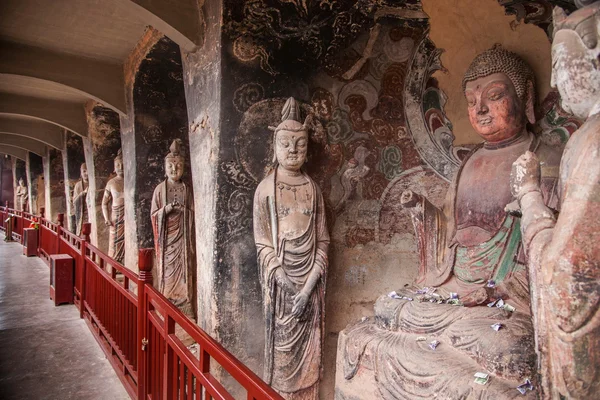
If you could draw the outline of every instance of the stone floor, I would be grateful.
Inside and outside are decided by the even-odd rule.
[[[62,305],[56,308],[49,298],[48,284],[49,280],[49,269],[38,257],[27,258],[21,254],[20,244],[0,242],[0,399],[129,399],[127,393],[83,320],[79,318],[79,313],[74,305]]]

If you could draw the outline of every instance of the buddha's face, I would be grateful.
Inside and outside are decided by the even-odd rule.
[[[594,49],[588,49],[574,30],[564,29],[556,32],[552,46],[552,76],[551,85],[557,88],[561,96],[561,105],[563,109],[582,119],[587,118],[596,104],[600,102],[600,44]]]
[[[525,111],[517,94],[513,84],[505,73],[496,73],[491,75],[471,81],[466,84],[465,93],[468,105],[468,111],[470,122],[477,133],[488,142],[498,142],[515,136],[522,131],[525,125]]]
[[[115,173],[118,175],[116,176],[122,177],[123,175],[123,163],[122,159],[118,158],[117,157],[114,161],[114,163]]]
[[[20,187],[24,187],[24,181],[21,177],[19,180],[19,185]]]
[[[184,160],[180,157],[170,157],[165,160],[165,169],[167,177],[171,182],[179,182],[183,174],[184,168]]]
[[[296,171],[300,169],[306,160],[308,143],[308,134],[305,130],[293,132],[283,129],[277,132],[276,141],[276,156],[280,166],[287,170]]]
[[[82,164],[81,168],[80,169],[80,174],[83,181],[87,183],[88,181],[88,173],[86,164]]]

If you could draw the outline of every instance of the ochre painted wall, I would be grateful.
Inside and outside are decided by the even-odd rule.
[[[550,92],[551,55],[550,50],[550,41],[543,30],[532,24],[516,23],[515,16],[505,14],[505,9],[495,0],[466,1],[462,0],[422,0],[423,8],[430,18],[430,37],[437,47],[445,50],[441,57],[442,64],[448,72],[438,72],[433,76],[438,79],[440,87],[448,97],[445,109],[446,114],[454,126],[455,145],[478,143],[482,141],[472,128],[467,115],[467,105],[462,90],[462,77],[475,56],[497,43],[501,43],[506,48],[522,56],[534,70],[537,81],[538,103]]]

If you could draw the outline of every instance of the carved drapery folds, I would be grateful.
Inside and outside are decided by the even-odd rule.
[[[300,121],[300,108],[291,97],[284,106],[282,122],[274,131],[276,167],[259,185],[254,195],[254,236],[258,255],[259,273],[262,288],[266,331],[265,343],[264,380],[288,399],[315,400],[319,398],[319,388],[324,327],[325,285],[328,262],[327,254],[329,242],[323,197],[318,186],[301,168],[306,160],[308,141],[308,117],[302,125]]]

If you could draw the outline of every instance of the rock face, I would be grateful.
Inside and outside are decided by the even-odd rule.
[[[596,397],[599,389],[600,357],[597,350],[600,345],[599,291],[600,279],[600,232],[598,195],[600,191],[600,69],[597,62],[600,51],[600,3],[596,2],[573,13],[567,17],[563,10],[558,9],[554,12],[553,79],[561,95],[563,107],[585,121],[566,146],[559,173],[560,213],[557,218],[552,210],[545,206],[540,193],[539,176],[544,167],[534,153],[526,153],[515,162],[511,178],[513,191],[519,201],[523,215],[522,226],[524,243],[529,256],[529,274],[534,295],[533,309],[544,398],[575,398],[586,399]],[[579,6],[589,2],[580,1]]]
[[[325,303],[325,285],[328,262],[329,235],[325,218],[324,200],[320,190],[313,180],[301,170],[306,158],[309,137],[310,117],[300,123],[300,108],[292,97],[284,106],[282,122],[274,131],[276,161],[274,170],[259,185],[254,196],[254,237],[257,249],[266,327],[265,345],[264,380],[287,399],[315,400],[319,398],[319,384],[321,376],[321,369]]]
[[[475,58],[465,75],[463,83],[471,124],[484,141],[466,156],[451,185],[443,208],[439,209],[422,196],[408,189],[401,195],[400,202],[410,215],[414,226],[421,260],[415,287],[405,288],[379,298],[375,305],[375,321],[366,321],[346,329],[340,336],[338,344],[337,397],[342,398],[362,397],[355,392],[356,384],[349,382],[356,378],[361,382],[373,379],[378,383],[376,398],[393,399],[405,398],[424,399],[439,396],[447,398],[513,398],[522,395],[516,388],[526,379],[535,379],[534,333],[530,315],[530,296],[525,257],[521,249],[520,219],[504,210],[512,200],[510,177],[512,162],[527,150],[537,153],[547,166],[541,177],[542,201],[556,206],[556,169],[561,153],[546,146],[526,130],[526,121],[534,123],[533,108],[535,100],[533,73],[527,64],[515,54],[496,46]],[[473,375],[478,372],[489,375],[483,385],[475,384]],[[536,394],[525,392],[533,399]]]

